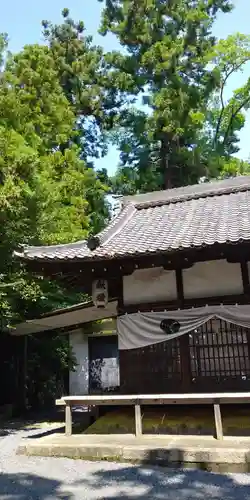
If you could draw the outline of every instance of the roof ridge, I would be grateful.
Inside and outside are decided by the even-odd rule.
[[[220,196],[224,195],[247,191],[250,191],[250,175],[249,179],[246,183],[239,185],[232,185],[217,187],[215,183],[205,183],[209,188],[203,191],[182,193],[178,194],[173,193],[173,195],[165,198],[163,197],[161,198],[142,201],[139,200],[134,202],[136,209],[140,210],[141,209],[159,206],[168,205],[172,203],[180,203],[197,199]],[[191,188],[193,186],[187,186],[187,188]],[[198,187],[197,183],[194,187]],[[166,191],[161,192],[166,194]]]
[[[136,210],[134,203],[130,202],[126,204],[118,214],[104,230],[98,234],[88,239],[87,242],[88,247],[90,250],[94,250],[110,241],[115,235],[119,233],[126,224],[134,214]]]

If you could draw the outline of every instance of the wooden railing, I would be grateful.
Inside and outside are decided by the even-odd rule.
[[[99,395],[71,396],[66,396],[56,401],[56,405],[65,405],[65,432],[68,437],[72,434],[72,406],[79,406],[95,407],[102,406],[134,406],[135,410],[135,433],[136,437],[142,436],[142,428],[141,405],[187,405],[191,404],[200,405],[213,405],[216,436],[216,439],[223,440],[223,429],[220,406],[222,404],[245,404],[250,403],[250,392],[245,393],[228,393],[194,394],[170,394],[148,395]]]

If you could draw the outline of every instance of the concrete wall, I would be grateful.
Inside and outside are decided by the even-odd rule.
[[[81,395],[88,394],[89,388],[89,367],[88,344],[88,337],[78,330],[73,332],[69,334],[70,344],[76,359],[75,371],[70,372],[69,377],[69,383],[70,395]]]

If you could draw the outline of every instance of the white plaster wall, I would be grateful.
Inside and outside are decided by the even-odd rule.
[[[156,268],[137,270],[132,274],[123,278],[123,295],[124,303],[127,304],[141,303],[154,302],[168,300],[175,300],[177,297],[176,282],[175,271],[166,271],[161,267]]]
[[[210,261],[197,263],[191,268],[183,270],[183,276],[184,298],[190,298],[206,297],[239,294],[243,293],[243,288],[240,263],[229,263],[224,259],[216,261]]]
[[[80,331],[76,331],[71,333],[70,333],[69,337],[71,346],[76,359],[77,363],[75,367],[75,372],[71,371],[69,375],[69,383],[70,395],[81,395],[88,394],[89,390],[89,369],[88,346],[88,337]]]

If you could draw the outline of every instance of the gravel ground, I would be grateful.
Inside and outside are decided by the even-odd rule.
[[[208,473],[200,471],[173,471],[155,467],[118,464],[101,462],[96,463],[66,459],[29,457],[15,455],[16,448],[21,439],[42,432],[30,428],[29,430],[0,432],[0,500],[50,500],[54,499],[67,500],[119,500],[145,500],[214,500],[250,500],[250,474],[232,474],[224,475]]]

